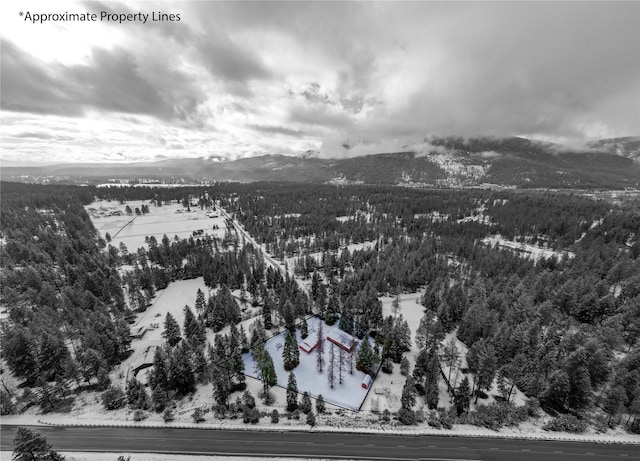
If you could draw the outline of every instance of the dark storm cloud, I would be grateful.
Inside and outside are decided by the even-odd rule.
[[[150,115],[165,119],[174,118],[187,120],[197,104],[195,96],[190,97],[160,91],[143,76],[133,57],[122,49],[109,50],[94,49],[88,64],[80,65],[45,64],[23,52],[11,42],[2,40],[2,109],[12,111],[73,116],[81,116],[88,108],[125,113]]]
[[[216,20],[215,16],[207,15],[206,18],[214,18],[206,23],[205,28],[206,32],[197,31],[190,24],[200,19],[184,13],[183,18],[179,23],[162,21],[149,22],[142,28],[133,29],[131,33],[137,35],[142,43],[148,40],[150,31],[159,39],[168,39],[178,44],[185,51],[193,51],[197,56],[198,61],[202,63],[214,78],[223,82],[229,91],[249,96],[248,82],[258,79],[267,79],[271,77],[271,71],[263,64],[257,51],[241,45],[237,40],[233,39],[228,31],[220,24]],[[135,13],[139,11],[154,11],[154,3],[150,3],[149,7],[135,10],[121,3],[85,2],[88,8],[95,12],[105,11],[121,13]],[[160,54],[167,53],[166,58],[169,61],[175,58],[167,50],[156,49],[152,51]],[[167,10],[167,5],[160,2],[155,10]],[[113,27],[122,27],[114,22]]]
[[[1,44],[2,50],[0,68],[0,105],[3,110],[44,114],[51,114],[77,116],[83,114],[83,108],[77,104],[78,95],[76,90],[56,70],[46,66],[41,62],[27,55],[10,41],[2,39]]]

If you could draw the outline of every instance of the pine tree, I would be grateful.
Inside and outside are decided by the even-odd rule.
[[[165,318],[164,326],[164,330],[162,336],[172,348],[174,346],[182,339],[180,335],[180,328],[177,322],[173,316],[168,312]]]
[[[306,419],[306,423],[312,427],[314,427],[316,424],[316,419],[315,414],[311,411],[309,412],[308,413]]]
[[[306,390],[303,394],[302,399],[300,405],[300,409],[306,414],[310,413],[312,410],[312,405],[310,397],[307,391]]]
[[[231,384],[230,380],[226,378],[226,374],[222,372],[222,369],[214,365],[214,371],[212,375],[213,393],[213,398],[216,403],[221,406],[228,407],[228,399],[231,392]]]
[[[324,339],[323,326],[324,322],[322,320],[319,322],[318,333],[318,339],[317,344],[315,349],[316,351],[317,357],[316,361],[317,369],[321,374],[324,368]]]
[[[456,409],[458,416],[465,412],[469,410],[470,403],[471,399],[471,391],[469,385],[469,379],[465,376],[462,381],[457,390],[456,388],[454,399],[454,405]]]
[[[412,377],[408,377],[405,382],[405,384],[403,387],[401,398],[401,407],[411,411],[416,402],[416,392],[415,385],[414,381]]]
[[[316,402],[316,409],[317,413],[321,414],[324,413],[326,408],[324,399],[322,395],[318,395]]]
[[[168,380],[170,389],[174,389],[179,395],[186,395],[195,391],[196,383],[196,377],[192,365],[188,344],[184,343],[176,347],[169,356],[168,361]]]
[[[13,440],[14,448],[12,461],[43,461],[47,460],[54,461],[64,461],[65,458],[51,449],[51,445],[47,443],[46,438],[40,434],[23,427],[19,427]]]
[[[343,384],[343,371],[346,367],[345,356],[343,348],[339,348],[338,369],[338,380],[339,384]]]
[[[149,377],[149,384],[154,389],[159,388],[165,393],[165,397],[168,398],[168,393],[169,389],[168,382],[167,357],[164,351],[161,347],[157,347],[155,351],[153,365]]]
[[[368,374],[372,374],[372,370],[374,363],[373,351],[371,350],[371,346],[368,339],[366,335],[361,343],[356,360],[356,369],[363,372]]]
[[[308,326],[307,319],[305,318],[302,323],[301,328],[301,337],[302,339],[306,339],[308,336]]]
[[[167,403],[167,399],[165,390],[161,386],[157,386],[152,388],[152,393],[151,397],[154,410],[157,412],[162,412],[165,408]]]
[[[265,330],[269,330],[273,327],[272,318],[273,303],[271,297],[267,293],[263,299],[262,314],[264,326]]]
[[[449,370],[447,380],[450,386],[451,378],[451,374],[454,367],[458,362],[459,351],[456,344],[456,339],[452,336],[450,340],[446,344],[443,351],[443,362],[448,366]]]
[[[284,365],[285,370],[289,371],[295,368],[299,363],[299,350],[297,342],[294,335],[288,329],[286,332],[285,341],[282,354]]]
[[[241,349],[242,353],[247,353],[249,350],[249,343],[246,332],[243,325],[241,323],[240,330],[240,337]]]
[[[291,412],[297,409],[298,405],[297,398],[298,391],[295,376],[293,373],[289,373],[288,383],[287,388],[286,396],[287,404],[287,411]]]
[[[198,288],[196,296],[195,304],[195,308],[198,315],[201,316],[203,315],[205,307],[206,306],[205,299],[203,291],[199,288]]]
[[[145,389],[143,385],[134,377],[127,384],[126,390],[127,402],[130,408],[135,409],[141,409],[146,410],[149,406],[149,398]]]
[[[400,374],[403,376],[407,376],[409,373],[410,364],[407,358],[403,357],[401,362],[400,365]]]
[[[183,325],[184,337],[188,340],[199,346],[203,346],[206,339],[206,334],[205,330],[203,326],[200,322],[195,316],[189,307],[190,306],[185,305],[184,310],[184,323]]]
[[[264,395],[268,395],[269,388],[275,385],[277,381],[277,378],[273,361],[268,351],[265,349],[263,344],[258,344],[253,348],[252,352],[255,364],[256,364],[256,370],[263,383]]]

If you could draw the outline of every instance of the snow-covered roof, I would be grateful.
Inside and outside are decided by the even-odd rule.
[[[338,344],[343,346],[348,349],[351,349],[354,344],[356,343],[357,339],[349,334],[341,330],[334,328],[327,334],[327,339]]]

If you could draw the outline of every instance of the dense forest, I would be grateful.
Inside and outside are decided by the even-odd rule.
[[[426,190],[380,186],[336,186],[265,183],[241,184],[221,183],[212,187],[164,189],[48,186],[2,183],[2,305],[9,307],[10,323],[3,328],[2,356],[12,373],[23,380],[43,409],[68,403],[74,384],[105,391],[105,406],[122,402],[118,388],[109,382],[108,370],[128,356],[130,341],[128,323],[170,281],[203,276],[212,293],[208,299],[201,293],[181,332],[173,319],[164,319],[166,344],[156,355],[149,392],[135,382],[127,383],[127,402],[134,408],[164,410],[170,400],[191,393],[199,382],[213,381],[216,413],[220,415],[241,409],[252,419],[255,405],[228,401],[233,392],[244,390],[241,363],[225,360],[257,344],[278,324],[290,329],[311,312],[334,321],[351,334],[385,337],[383,369],[399,364],[407,378],[397,419],[409,425],[421,417],[414,408],[418,399],[433,411],[441,406],[437,393],[438,380],[452,353],[442,339],[452,330],[469,349],[466,358],[468,379],[450,384],[457,421],[481,424],[469,411],[470,400],[480,398],[496,378],[505,391],[515,386],[562,422],[624,423],[632,430],[640,432],[640,209],[637,201],[621,204],[567,192],[456,190]],[[298,277],[312,281],[308,294],[293,279],[267,266],[260,251],[229,228],[223,239],[196,236],[186,239],[148,238],[145,247],[138,250],[113,247],[99,237],[83,207],[97,197],[121,202],[153,198],[158,203],[196,199],[201,207],[222,206],[270,255],[288,261]],[[419,292],[425,312],[415,339],[401,316],[383,317],[379,297]],[[241,317],[231,290],[239,290],[260,313],[250,332],[236,327]],[[484,241],[491,236],[554,252],[555,256],[535,258]],[[217,332],[230,325],[230,334],[218,335],[214,344],[203,344],[203,328]],[[408,370],[406,358],[413,338],[420,351],[413,370]],[[505,408],[509,407],[510,392],[505,392]],[[3,402],[11,401],[3,388]]]

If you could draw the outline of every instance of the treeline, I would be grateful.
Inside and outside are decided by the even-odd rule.
[[[1,273],[1,304],[8,307],[10,322],[2,331],[2,355],[13,374],[38,391],[26,398],[25,405],[38,401],[46,412],[69,403],[69,390],[72,384],[103,388],[109,385],[108,371],[130,354],[129,328],[126,319],[130,311],[125,302],[121,279],[115,267],[110,265],[108,256],[101,250],[105,244],[99,237],[83,207],[92,201],[92,189],[68,186],[44,186],[3,183],[0,221],[3,243],[0,247]]]

